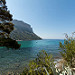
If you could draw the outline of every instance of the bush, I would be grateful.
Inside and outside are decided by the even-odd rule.
[[[29,67],[25,67],[25,69],[21,75],[53,75],[53,73],[52,69],[54,66],[54,61],[51,55],[48,55],[44,50],[40,52],[38,53],[40,54],[38,54],[36,59],[31,61],[28,66]]]
[[[72,35],[72,37],[68,37],[67,33],[66,35],[66,40],[65,38],[64,43],[63,45],[60,41],[60,48],[62,49],[61,54],[62,56],[66,61],[70,67],[75,67],[75,39]]]

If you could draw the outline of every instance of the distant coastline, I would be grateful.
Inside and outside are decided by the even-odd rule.
[[[24,41],[22,40],[15,40],[18,41]]]
[[[17,20],[13,20],[12,22],[14,25],[14,29],[11,33],[10,36],[12,39],[19,40],[40,40],[41,38],[33,32],[33,28],[31,27],[32,26],[22,21]]]

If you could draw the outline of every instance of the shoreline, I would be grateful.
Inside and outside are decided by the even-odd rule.
[[[12,69],[8,70],[2,72],[1,75],[20,75],[23,71],[25,67],[26,66],[27,66],[29,62],[27,64],[26,62],[24,67],[21,67],[17,65],[17,68],[16,69]],[[56,58],[58,59],[54,59],[54,63],[56,63],[55,67],[56,69],[56,66],[59,66],[59,63],[57,63],[63,59],[60,58]]]

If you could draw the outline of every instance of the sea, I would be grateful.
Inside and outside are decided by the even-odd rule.
[[[10,49],[8,50],[7,48],[1,47],[0,48],[0,75],[6,75],[8,73],[9,75],[10,71],[12,73],[21,73],[24,69],[24,67],[28,65],[29,61],[30,61],[36,58],[38,53],[42,50],[45,50],[48,54],[52,54],[54,58],[60,58],[61,56],[60,52],[61,50],[59,46],[59,42],[65,43],[64,42],[64,40],[62,39],[45,39],[43,40],[39,40],[25,41],[18,41],[19,44],[21,44],[21,48],[17,50],[12,49],[14,50]]]

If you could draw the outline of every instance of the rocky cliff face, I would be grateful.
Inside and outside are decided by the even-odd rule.
[[[11,33],[10,36],[12,39],[19,40],[37,40],[42,39],[36,35],[33,31],[33,30],[29,24],[23,22],[23,21],[14,20],[12,21],[14,25],[14,29]]]
[[[20,30],[24,30],[28,32],[33,33],[33,31],[30,25],[26,23],[25,23],[22,21],[14,20],[12,21],[15,26],[15,28],[19,29]]]

